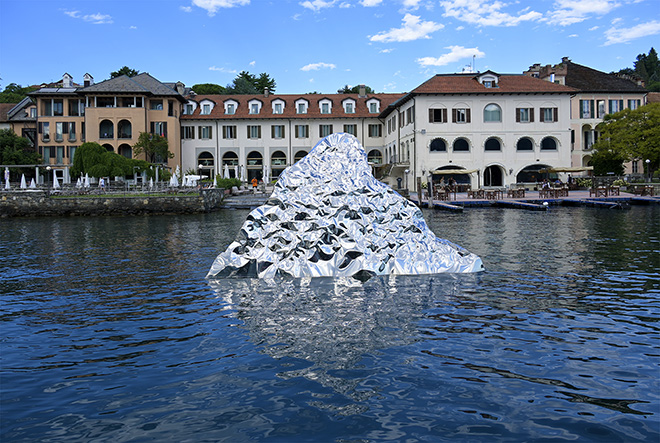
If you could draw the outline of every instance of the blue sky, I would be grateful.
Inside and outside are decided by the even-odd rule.
[[[460,72],[474,61],[476,71],[492,70],[501,73],[521,73],[534,63],[556,64],[566,55],[574,62],[608,72],[632,66],[637,54],[647,53],[652,46],[660,50],[660,0],[263,0],[86,0],[82,1],[0,0],[0,89],[11,83],[26,85],[59,80],[66,71],[79,83],[87,71],[98,81],[109,78],[109,73],[126,65],[164,81],[181,81],[190,86],[197,83],[229,84],[240,70],[269,73],[277,82],[276,93],[334,92],[345,85],[367,84],[378,92],[408,92],[436,73]]]

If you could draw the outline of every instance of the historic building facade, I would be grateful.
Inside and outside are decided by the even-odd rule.
[[[624,109],[635,109],[646,104],[647,92],[639,80],[606,73],[573,62],[565,56],[559,64],[542,66],[538,64],[533,65],[524,74],[554,83],[565,85],[574,88],[576,92],[571,101],[571,162],[574,167],[589,166],[593,153],[592,145],[598,140],[600,135],[596,126],[603,121],[605,115],[615,113]],[[641,159],[637,159],[630,163],[626,164],[626,172],[630,174],[643,174],[643,168],[640,163]]]

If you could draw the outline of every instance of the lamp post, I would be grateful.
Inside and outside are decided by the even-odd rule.
[[[647,159],[645,160],[647,173],[648,175],[648,179],[649,183],[651,182],[651,178],[650,165],[650,159]]]
[[[50,194],[50,182],[47,181],[50,179],[50,172],[52,169],[51,165],[46,167],[47,172],[46,177],[47,186],[48,194]]]

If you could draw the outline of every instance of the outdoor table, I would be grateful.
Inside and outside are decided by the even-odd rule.
[[[497,200],[502,198],[503,196],[503,191],[494,189],[496,190],[488,189],[490,190],[485,190],[485,193],[486,199],[491,200]]]
[[[512,198],[525,198],[525,190],[526,189],[523,188],[519,189],[509,189],[507,192],[507,197]]]
[[[640,196],[654,196],[654,187],[652,186],[644,186],[641,191]]]
[[[483,199],[484,197],[484,191],[483,189],[479,189],[477,190],[468,190],[467,193],[469,198],[473,198],[475,199],[479,198]]]
[[[619,196],[620,194],[620,187],[618,186],[610,186],[608,189],[608,194],[611,196]]]
[[[608,191],[607,187],[599,187],[595,188],[591,188],[590,191],[590,198],[591,196],[600,197],[607,197],[608,195]]]

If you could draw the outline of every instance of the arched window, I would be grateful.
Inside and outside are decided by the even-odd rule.
[[[498,166],[493,165],[488,167],[484,170],[484,186],[503,186],[503,178],[502,169]]]
[[[238,157],[236,153],[232,152],[227,152],[223,155],[222,160],[223,168],[225,164],[231,167],[239,165],[238,164]]]
[[[484,109],[484,122],[501,122],[501,109],[499,105],[495,104],[487,104]]]
[[[125,143],[121,145],[120,145],[118,149],[120,155],[124,156],[123,157],[131,159],[132,157],[132,150],[131,146]]]
[[[440,138],[433,139],[430,145],[430,151],[433,152],[446,152],[447,150],[447,146],[445,140],[444,140]]]
[[[308,154],[307,151],[303,150],[296,152],[295,156],[294,157],[294,163],[298,162],[300,160]]]
[[[459,138],[454,141],[453,146],[453,151],[469,151],[469,145],[468,141],[464,138]]]
[[[99,138],[104,139],[113,139],[114,137],[114,125],[112,121],[108,120],[102,120],[99,126]]]
[[[130,121],[126,120],[121,120],[118,124],[118,138],[126,139],[128,138],[132,138],[132,126]]]
[[[493,137],[488,139],[485,144],[485,150],[488,151],[500,151],[501,149],[501,145],[500,141],[496,138]]]
[[[516,145],[517,150],[520,151],[533,151],[533,143],[531,139],[527,137],[522,137],[524,138],[519,139]]]
[[[262,167],[263,163],[263,157],[261,153],[257,151],[253,151],[248,154],[247,158],[247,162],[248,168],[251,167]]]
[[[114,148],[111,144],[107,144],[107,143],[102,145],[107,151],[114,152]]]
[[[214,158],[212,154],[210,152],[204,151],[205,152],[201,152],[198,156],[198,165],[202,165],[206,168],[213,168],[215,161],[214,163]]]
[[[380,151],[375,149],[372,150],[368,152],[368,162],[374,164],[378,164],[378,165],[382,164],[382,155]]]
[[[551,137],[547,137],[542,140],[541,145],[541,150],[556,150],[557,148],[557,144],[555,139]]]

